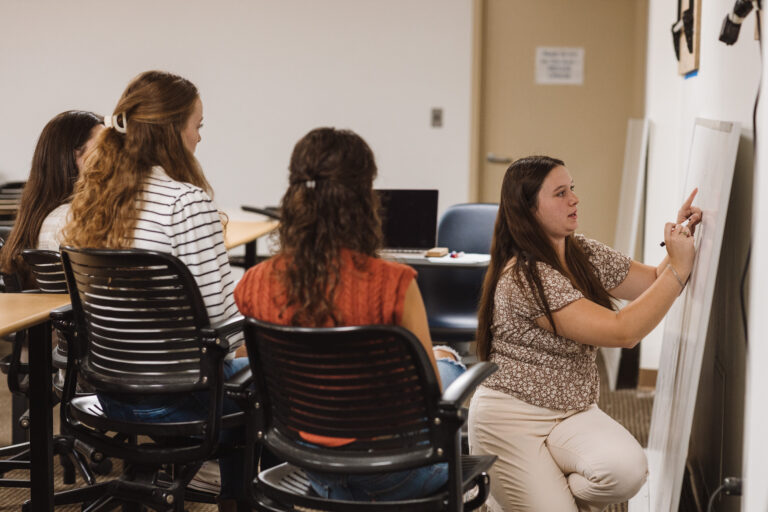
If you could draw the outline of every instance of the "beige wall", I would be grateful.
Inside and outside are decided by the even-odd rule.
[[[485,156],[488,152],[516,158],[532,154],[546,154],[563,159],[573,174],[580,199],[580,231],[609,244],[613,242],[624,151],[627,121],[631,117],[642,117],[644,113],[644,88],[647,11],[647,0],[477,0],[481,18],[475,27],[482,33],[476,40],[476,58],[481,57],[480,82],[475,103],[480,110],[476,120],[479,137],[473,156],[478,181],[477,198],[483,201],[498,201],[501,181],[507,165],[486,163]],[[581,47],[585,48],[584,85],[538,85],[534,84],[535,52],[537,46],[558,46]]]

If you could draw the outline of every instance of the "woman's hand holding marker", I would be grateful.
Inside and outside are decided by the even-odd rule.
[[[694,234],[696,225],[700,223],[702,219],[702,212],[700,208],[692,205],[692,202],[698,191],[696,187],[681,207],[678,212],[676,223],[671,231],[677,231],[688,238]],[[666,244],[666,240],[659,245],[663,248]]]

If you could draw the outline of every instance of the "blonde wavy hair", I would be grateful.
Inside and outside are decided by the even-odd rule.
[[[181,134],[199,96],[197,89],[191,82],[179,76],[161,71],[146,71],[132,80],[123,93],[114,110],[120,120],[125,122],[124,133],[115,129],[103,130],[94,149],[87,158],[74,189],[69,221],[64,231],[64,245],[79,247],[125,248],[131,246],[143,182],[150,173],[153,166],[161,166],[171,179],[199,186],[211,196],[211,188],[194,156],[184,145]]]

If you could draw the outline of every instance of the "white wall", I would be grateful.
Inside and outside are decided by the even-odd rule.
[[[649,147],[644,261],[656,265],[665,254],[657,241],[663,240],[663,224],[674,220],[677,210],[689,191],[682,190],[686,172],[694,119],[698,117],[740,122],[743,128],[752,128],[752,110],[759,82],[760,53],[758,43],[754,40],[755,16],[751,16],[744,22],[738,42],[731,48],[718,40],[719,33],[723,18],[733,5],[733,0],[702,0],[701,33],[701,57],[698,75],[687,79],[677,74],[677,64],[670,34],[670,27],[677,17],[677,3],[666,0],[650,0],[646,90],[646,115],[652,122]],[[643,340],[641,351],[641,368],[658,369],[663,325]]]
[[[747,366],[747,385],[745,435],[745,468],[745,494],[742,500],[744,511],[768,511],[768,492],[765,485],[768,475],[766,460],[768,453],[768,439],[765,434],[768,423],[768,408],[766,404],[766,391],[768,387],[768,373],[765,368],[768,357],[768,345],[765,341],[765,334],[768,330],[768,318],[766,314],[768,299],[768,269],[765,264],[768,259],[768,206],[764,198],[768,195],[768,138],[764,133],[768,126],[768,107],[762,100],[758,116],[758,127],[757,155],[754,189],[752,243],[750,282],[751,306],[749,312],[749,340]],[[765,98],[768,93],[768,56],[764,56],[761,98]],[[767,20],[764,15],[761,22],[764,28]]]
[[[289,156],[295,141],[317,125],[352,128],[366,139],[376,154],[379,167],[378,187],[440,188],[440,210],[451,204],[468,200],[469,169],[472,0],[219,0],[132,0],[128,2],[93,0],[0,1],[0,181],[25,178],[36,140],[43,125],[59,111],[80,108],[110,114],[127,82],[138,73],[151,68],[171,71],[189,78],[198,86],[204,105],[204,126],[197,156],[214,188],[220,208],[232,209],[242,204],[277,204],[285,188]],[[444,127],[437,130],[429,126],[431,107],[444,108]]]

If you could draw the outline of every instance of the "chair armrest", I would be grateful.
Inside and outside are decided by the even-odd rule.
[[[73,319],[73,312],[71,304],[68,304],[52,310],[50,314],[53,321],[61,320],[68,321]]]
[[[233,392],[237,393],[245,391],[250,385],[253,379],[250,366],[246,366],[237,372],[224,382],[224,387],[226,392]]]
[[[440,407],[460,408],[469,396],[476,388],[480,384],[497,370],[498,366],[494,363],[488,362],[481,362],[472,366],[463,374],[456,379],[444,392],[440,401]]]
[[[51,311],[50,316],[52,325],[55,329],[63,334],[69,345],[71,342],[71,338],[75,332],[74,321],[74,313],[71,304],[67,304]]]
[[[229,337],[243,330],[244,317],[241,314],[224,321],[213,325],[208,329],[202,330],[207,333],[208,338],[207,343],[215,348],[223,350],[223,353],[228,353],[231,347]]]
[[[233,335],[243,331],[244,318],[241,314],[224,321],[213,325],[211,327],[219,337],[227,339]]]

